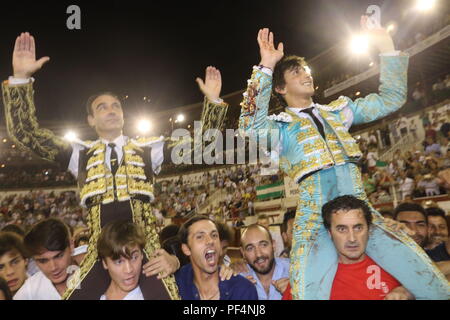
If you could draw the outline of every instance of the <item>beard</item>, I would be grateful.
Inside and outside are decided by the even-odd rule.
[[[270,257],[265,256],[257,258],[252,264],[249,264],[252,269],[257,273],[264,275],[270,273],[274,265],[275,261],[274,257],[273,256],[271,257]],[[269,259],[269,262],[267,267],[263,269],[261,269],[255,266],[255,265],[259,259]]]
[[[428,237],[417,234],[412,237],[415,242],[420,246],[423,248],[429,243],[429,241]]]
[[[431,235],[429,238],[429,242],[432,244],[438,245],[442,243],[443,242],[444,242],[449,238],[444,234],[434,234],[436,235]]]

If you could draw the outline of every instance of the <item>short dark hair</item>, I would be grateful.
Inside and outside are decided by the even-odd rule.
[[[193,224],[200,221],[205,220],[211,221],[216,227],[218,230],[217,224],[215,221],[206,216],[202,215],[196,215],[191,218],[182,225],[178,233],[179,238],[182,244],[186,244],[188,243],[189,229]],[[220,234],[219,237],[220,239]]]
[[[4,296],[5,296],[5,300],[12,300],[13,298],[12,294],[6,281],[6,280],[1,277],[0,278],[0,291],[3,292]]]
[[[379,213],[384,217],[386,215],[391,216],[389,217],[393,218],[393,214],[391,210],[385,209],[381,210],[379,210]]]
[[[165,239],[160,246],[170,254],[177,256],[180,262],[180,266],[184,266],[186,264],[190,263],[189,257],[186,256],[183,252],[181,248],[181,242],[178,236],[172,236],[172,237]]]
[[[166,240],[175,236],[177,236],[178,233],[180,228],[178,225],[174,224],[170,224],[170,225],[164,227],[160,232],[159,237],[160,243],[162,243]]]
[[[242,235],[251,229],[255,229],[260,228],[264,229],[264,230],[268,235],[271,243],[273,243],[273,239],[269,229],[264,226],[257,224],[253,224],[245,228],[242,234]],[[243,244],[242,245],[242,240],[241,243],[241,248]]]
[[[97,243],[98,256],[102,259],[110,258],[114,260],[120,259],[122,257],[129,259],[131,258],[131,253],[130,248],[133,246],[138,245],[142,251],[145,246],[145,236],[142,229],[136,224],[128,220],[117,220],[107,225],[103,228]]]
[[[218,222],[220,223],[216,223],[216,225],[218,229],[220,241],[227,241],[230,243],[231,243],[233,239],[232,238],[233,233],[229,226],[224,223],[222,223]]]
[[[24,229],[23,228],[19,226],[14,224],[11,224],[6,226],[0,231],[5,232],[12,232],[21,236],[22,237],[24,237],[26,233]]]
[[[425,210],[427,217],[430,216],[439,216],[445,219],[446,218],[446,214],[445,211],[440,208],[436,207],[432,207],[425,209]]]
[[[420,205],[416,203],[412,203],[406,202],[397,206],[395,210],[394,211],[394,220],[397,220],[399,213],[407,211],[414,211],[419,212],[424,216],[426,223],[427,221],[427,214],[424,208]]]
[[[50,218],[41,221],[32,227],[32,228],[26,235],[24,239],[24,244],[29,256],[38,255],[44,250],[53,251],[62,251],[70,246],[70,232],[68,226],[60,220],[55,218]]]
[[[87,114],[92,116],[93,115],[93,111],[92,106],[93,102],[99,97],[103,95],[106,95],[111,96],[120,101],[121,103],[121,101],[120,97],[116,94],[112,92],[108,91],[103,91],[105,92],[101,92],[91,95],[88,99],[86,103],[86,108]]]
[[[298,67],[306,66],[306,62],[304,58],[294,55],[287,55],[282,58],[275,66],[273,74],[272,87],[272,92],[273,96],[277,99],[278,104],[284,107],[287,106],[286,102],[282,95],[276,92],[276,88],[283,88],[286,84],[284,75],[286,71],[292,70]]]
[[[27,252],[23,243],[23,238],[17,234],[12,232],[6,232],[2,231],[1,233],[0,231],[0,257],[7,253],[8,252],[14,250],[18,251],[22,256],[24,258],[28,257],[27,256]]]
[[[295,218],[296,214],[296,210],[294,209],[290,210],[288,210],[284,215],[282,224],[280,228],[281,233],[286,233],[287,231],[287,227],[288,221]]]
[[[372,222],[372,213],[370,208],[366,202],[353,196],[349,195],[345,195],[336,198],[323,205],[322,210],[322,216],[324,224],[326,229],[330,230],[331,226],[331,216],[338,211],[341,210],[347,211],[356,209],[360,209],[363,211],[365,220],[366,220],[368,226],[370,226]]]

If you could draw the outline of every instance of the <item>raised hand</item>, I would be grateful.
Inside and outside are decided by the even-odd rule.
[[[28,33],[22,33],[16,40],[14,49],[12,62],[13,64],[14,77],[19,78],[29,78],[37,71],[42,68],[43,65],[51,59],[48,57],[43,57],[36,61],[35,39]]]
[[[272,285],[274,285],[274,286],[279,293],[284,294],[288,286],[289,282],[289,278],[281,278],[281,279],[274,281],[276,280],[272,280]]]
[[[198,83],[199,87],[202,92],[207,98],[207,99],[211,101],[215,101],[219,99],[221,90],[222,84],[221,74],[219,70],[214,67],[210,66],[206,68],[205,75],[205,82],[200,78],[196,78],[196,82]]]
[[[370,42],[382,53],[392,52],[396,50],[391,36],[388,31],[384,28],[368,29],[367,24],[368,16],[362,15],[360,21],[361,27],[363,32],[367,34],[370,39]]]
[[[260,49],[261,60],[260,64],[273,70],[277,62],[283,58],[284,54],[284,47],[282,42],[279,43],[277,49],[275,49],[274,42],[274,36],[272,32],[269,32],[269,28],[259,29],[257,39]]]

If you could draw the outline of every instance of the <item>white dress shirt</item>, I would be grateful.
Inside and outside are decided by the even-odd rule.
[[[163,149],[164,141],[153,143],[151,149],[152,168],[156,175],[161,171],[161,165],[164,159]],[[73,150],[68,169],[76,177],[78,176],[79,156],[79,152],[85,148],[84,146],[77,143],[73,143],[72,146]],[[121,164],[123,156],[123,148],[128,142],[129,138],[125,136],[121,135],[115,139],[112,143],[116,144],[114,148],[117,154],[119,164]],[[105,164],[111,171],[110,165],[110,161],[112,148],[107,145],[111,142],[104,139],[100,139],[106,146],[105,160]]]
[[[55,287],[49,279],[40,271],[35,274],[27,279],[23,285],[14,296],[12,300],[61,300],[61,297]]]
[[[144,298],[139,286],[137,286],[134,290],[130,291],[122,300],[144,300]],[[107,296],[105,294],[100,297],[100,300],[109,300],[105,297]]]

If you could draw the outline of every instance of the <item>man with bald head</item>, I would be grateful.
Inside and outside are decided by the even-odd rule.
[[[268,229],[262,225],[254,224],[245,229],[241,237],[241,252],[248,265],[248,272],[240,273],[255,284],[257,291],[259,300],[281,300],[283,293],[289,282],[289,259],[281,258],[275,258],[274,242]]]

